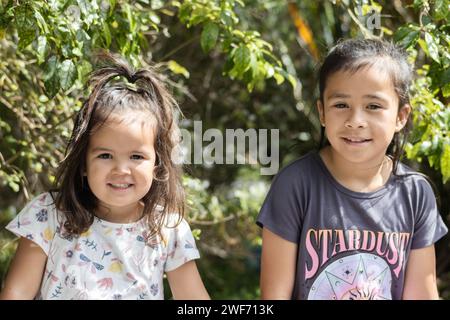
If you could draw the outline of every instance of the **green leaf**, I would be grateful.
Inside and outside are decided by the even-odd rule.
[[[233,59],[235,66],[236,71],[240,74],[242,74],[250,67],[251,57],[251,53],[248,47],[244,45],[240,45],[235,52],[233,56]]]
[[[45,61],[45,57],[47,52],[47,38],[44,36],[39,36],[37,42],[37,50],[38,64],[42,64]]]
[[[161,22],[161,18],[154,12],[149,11],[148,16],[151,22],[157,27]]]
[[[190,20],[189,19],[191,11],[191,7],[189,3],[188,2],[184,2],[180,7],[178,12],[178,16],[181,22],[186,23]],[[188,25],[187,27],[189,27]]]
[[[220,21],[225,25],[231,27],[233,26],[233,20],[231,16],[229,11],[221,11],[220,16]]]
[[[173,73],[178,74],[182,74],[185,78],[189,78],[190,75],[187,69],[182,66],[175,61],[174,60],[170,60],[168,63],[168,67]]]
[[[433,13],[434,18],[438,20],[446,19],[450,11],[449,9],[449,5],[450,5],[448,0],[435,0],[434,8]]]
[[[88,61],[84,60],[83,60],[79,63],[77,63],[78,76],[80,80],[84,83],[87,79],[88,76],[92,70],[92,66]]]
[[[445,84],[442,88],[441,88],[443,96],[447,98],[448,97],[450,97],[450,83]]]
[[[425,40],[428,50],[429,56],[434,60],[439,63],[440,63],[440,61],[438,49],[438,45],[435,38],[431,34],[427,32],[426,34],[425,32]]]
[[[103,22],[103,36],[105,40],[106,44],[106,47],[109,48],[111,44],[111,34],[110,29],[107,22],[105,22],[107,21]]]
[[[274,77],[276,81],[277,85],[281,85],[284,82],[285,78],[281,74],[277,72],[277,73],[274,74]]]
[[[47,62],[44,69],[44,73],[43,77],[44,81],[50,79],[55,73],[57,69],[58,63],[58,58],[55,56],[51,56],[47,61]]]
[[[2,37],[2,33],[4,33],[10,22],[13,18],[14,16],[12,12],[11,13],[11,9],[13,5],[13,1],[10,0],[6,5],[6,6],[2,8],[0,6],[0,40]]]
[[[449,179],[450,177],[450,144],[446,143],[448,144],[444,144],[444,148],[441,157],[441,163],[440,161],[442,176],[443,174],[443,180],[445,184]]]
[[[402,47],[407,48],[414,46],[417,41],[419,37],[420,32],[417,30],[412,29],[414,28],[407,26],[409,27],[401,27],[396,33],[395,31],[394,38],[395,42],[399,43]]]
[[[24,4],[15,9],[16,17],[16,24],[18,32],[19,38],[19,49],[22,49],[26,47],[35,39],[36,35],[36,23],[32,7],[27,3]]]
[[[77,78],[77,71],[75,66],[72,60],[68,59],[67,58],[58,68],[58,76],[60,80],[62,90],[68,90],[73,84]]]
[[[15,192],[17,193],[20,189],[19,183],[18,185],[15,181],[10,180],[9,182],[8,180],[8,184],[11,189]]]
[[[72,49],[72,54],[79,57],[82,57],[83,54],[81,50],[79,49],[81,48],[76,47]]]
[[[204,27],[204,28],[201,35],[201,44],[202,48],[205,53],[209,52],[215,45],[217,41],[219,33],[219,28],[216,24],[212,22],[208,22]]]
[[[294,89],[296,88],[297,84],[297,82],[294,76],[290,74],[288,74],[287,77],[288,81],[289,81],[293,88]]]
[[[43,34],[47,34],[50,32],[47,24],[45,20],[42,16],[40,12],[39,11],[35,11],[34,14],[37,23],[40,29],[40,33]]]
[[[129,30],[133,35],[136,31],[136,21],[131,8],[130,4],[129,4],[125,2],[124,7],[124,11],[126,15],[127,22],[129,25]]]
[[[58,92],[60,88],[60,82],[57,73],[55,72],[52,76],[45,80],[44,81],[45,91],[49,98],[53,98]]]
[[[258,78],[259,72],[259,66],[256,55],[255,54],[251,54],[250,61],[251,75],[253,79]],[[268,68],[269,69],[268,72],[269,73],[272,75],[273,75],[273,67],[272,69]],[[272,67],[270,64],[268,65],[271,67]]]
[[[85,0],[77,0],[78,6],[80,9],[81,13],[85,16],[87,16],[89,12],[88,8],[89,6],[88,7],[88,2]]]
[[[447,97],[450,89],[450,68],[446,68],[442,73],[440,77],[440,83],[442,87],[441,87],[444,97]]]

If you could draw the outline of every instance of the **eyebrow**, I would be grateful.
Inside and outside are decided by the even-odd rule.
[[[332,93],[327,97],[328,99],[339,98],[349,98],[352,96],[347,94],[341,93]],[[378,95],[374,94],[367,94],[363,96],[365,98],[374,99],[383,101],[387,102],[388,101],[384,98]]]
[[[112,152],[112,150],[107,148],[101,147],[96,147],[92,149],[92,152],[96,152],[103,151]]]
[[[346,94],[340,93],[334,93],[330,94],[327,98],[329,99],[336,98],[348,98],[351,96]]]
[[[103,151],[108,152],[115,152],[111,149],[110,149],[102,147],[96,147],[92,149],[92,152],[99,152]],[[148,153],[144,151],[132,150],[131,153],[135,153],[146,154]]]
[[[369,95],[364,95],[365,98],[374,99],[383,101],[387,102],[387,100],[381,96],[374,94],[367,94]]]

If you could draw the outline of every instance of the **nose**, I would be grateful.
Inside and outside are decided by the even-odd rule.
[[[113,174],[130,174],[131,172],[130,166],[129,165],[127,161],[120,160],[116,160],[114,163],[114,166],[111,171],[112,171]]]
[[[362,111],[361,111],[357,109],[350,109],[349,112],[347,119],[345,121],[345,127],[350,128],[363,128],[367,126],[367,123]]]

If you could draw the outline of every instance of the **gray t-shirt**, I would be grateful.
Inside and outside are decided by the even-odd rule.
[[[264,227],[283,238],[298,245],[297,266],[294,288],[292,295],[292,299],[402,299],[406,264],[411,250],[430,246],[447,233],[447,228],[438,212],[433,191],[426,179],[401,163],[398,166],[397,176],[392,175],[384,186],[375,192],[363,193],[351,191],[337,182],[328,170],[317,152],[312,152],[287,166],[275,178],[259,214],[257,224]]]

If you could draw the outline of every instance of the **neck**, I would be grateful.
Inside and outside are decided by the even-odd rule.
[[[103,204],[104,203],[99,203],[95,212],[95,215],[99,218],[106,221],[114,223],[132,223],[137,221],[141,219],[143,210],[143,207],[142,203],[132,204],[128,206],[122,207],[116,207]]]
[[[352,191],[361,192],[372,192],[379,189],[388,181],[392,168],[392,162],[388,157],[383,154],[375,159],[373,159],[369,162],[358,163],[349,161],[334,151],[330,145],[320,151],[320,155],[327,168],[336,180],[341,184]]]

